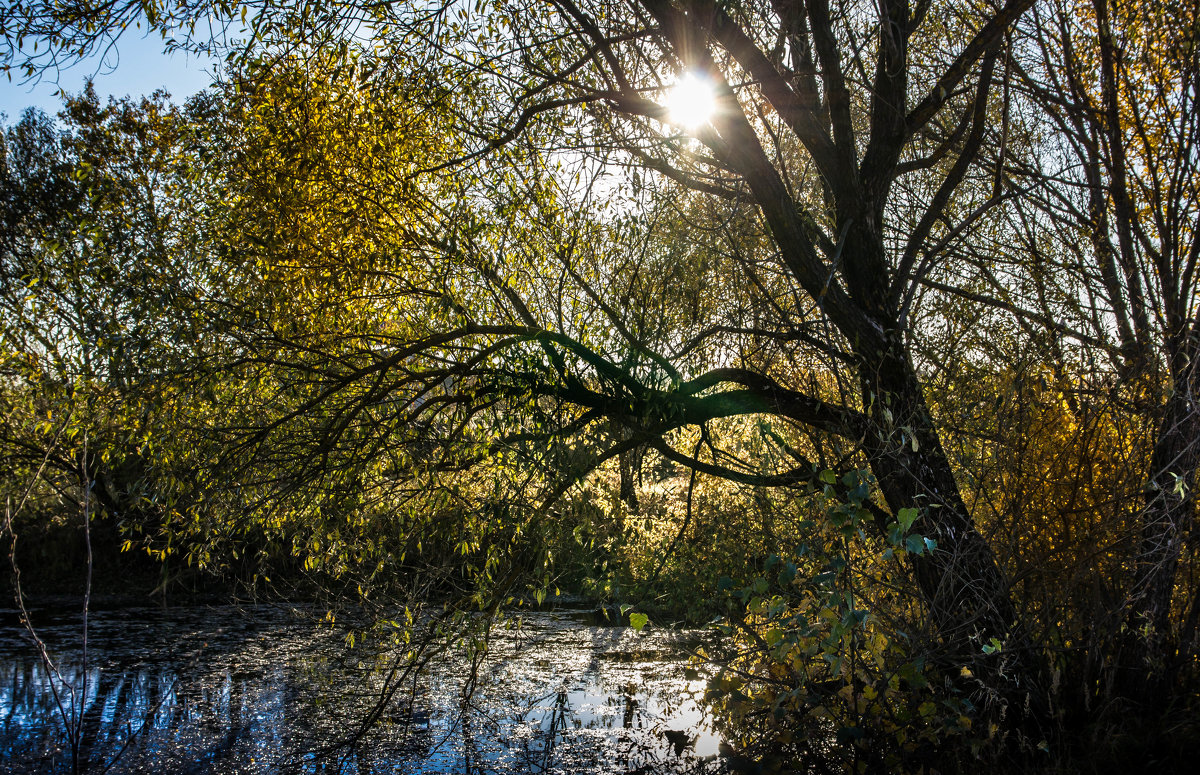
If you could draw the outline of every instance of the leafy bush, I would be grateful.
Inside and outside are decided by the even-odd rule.
[[[710,656],[721,666],[706,695],[736,754],[774,771],[917,771],[947,739],[975,735],[974,704],[955,682],[933,669],[925,655],[924,636],[907,626],[920,611],[909,598],[893,595],[889,577],[899,573],[907,555],[937,551],[936,542],[921,535],[918,510],[905,508],[892,520],[887,540],[873,540],[863,523],[876,517],[867,510],[872,479],[865,472],[851,472],[840,479],[845,499],[834,494],[838,480],[828,471],[823,474],[824,491],[813,497],[824,519],[804,521],[793,552],[768,556],[758,575],[738,583],[726,576],[719,585],[726,595],[727,612],[716,625],[724,636]]]

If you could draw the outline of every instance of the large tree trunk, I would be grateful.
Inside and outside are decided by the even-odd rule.
[[[866,394],[877,396],[871,408],[877,438],[867,439],[867,451],[883,496],[894,513],[903,507],[919,507],[922,516],[912,530],[936,541],[936,549],[912,558],[916,578],[940,633],[953,648],[953,658],[970,661],[992,636],[1004,641],[1014,626],[1015,614],[1009,595],[1009,585],[998,566],[993,552],[973,525],[935,429],[920,384],[902,354],[892,352],[883,359],[878,370],[863,380]]]
[[[898,340],[886,350],[874,354],[873,363],[863,366],[862,387],[869,399],[874,435],[866,440],[866,451],[882,494],[893,513],[904,507],[918,507],[921,515],[911,530],[936,542],[936,547],[919,555],[910,555],[912,571],[941,643],[935,658],[948,673],[967,666],[973,675],[967,688],[1011,729],[1019,729],[1027,736],[1034,734],[1044,704],[1042,663],[1016,613],[1008,581],[986,539],[979,533],[963,501],[950,464],[942,446],[915,370]]]
[[[863,443],[882,494],[893,513],[907,507],[919,508],[921,515],[913,530],[937,543],[927,551],[910,555],[914,576],[942,643],[941,659],[945,668],[968,666],[1002,696],[1002,704],[1025,703],[1027,690],[1037,674],[1028,641],[1019,625],[1008,582],[985,538],[978,532],[962,498],[915,369],[895,302],[884,279],[889,264],[884,244],[883,210],[876,199],[860,194],[860,201],[841,215],[847,227],[847,284],[858,307],[866,313],[877,335],[856,341],[863,402],[873,424]],[[861,216],[863,211],[874,213],[874,222]]]

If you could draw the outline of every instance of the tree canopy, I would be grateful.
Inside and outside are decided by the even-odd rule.
[[[223,80],[184,109],[70,102],[67,133],[32,115],[8,132],[2,281],[15,292],[4,347],[12,444],[55,430],[45,403],[54,386],[85,380],[128,401],[153,386],[166,426],[190,430],[176,454],[138,447],[141,480],[177,505],[142,530],[153,546],[182,546],[200,564],[251,546],[265,564],[284,545],[307,569],[366,584],[406,578],[426,594],[455,588],[489,609],[527,588],[544,588],[644,542],[654,560],[629,560],[628,583],[653,585],[702,527],[749,548],[728,637],[743,646],[714,690],[730,720],[747,725],[764,706],[785,726],[821,725],[840,696],[839,729],[895,733],[941,713],[922,746],[958,735],[1028,750],[1047,747],[1104,702],[1165,712],[1164,693],[1197,680],[1196,474],[1200,464],[1200,302],[1196,134],[1197,8],[1022,0],[995,3],[644,0],[393,3],[15,3],[0,12],[9,69],[34,75],[112,42],[128,26],[143,22],[175,45],[228,47]],[[713,552],[709,589],[737,590],[736,584]],[[162,488],[166,472],[187,469],[194,489]],[[922,712],[933,674],[947,710]],[[866,757],[862,734],[838,740]],[[670,537],[637,532],[639,515]],[[878,667],[854,667],[862,649]],[[695,115],[678,108],[688,87]]]

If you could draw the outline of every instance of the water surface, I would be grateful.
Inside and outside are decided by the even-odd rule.
[[[687,661],[687,649],[698,642],[699,633],[601,626],[585,610],[523,614],[493,628],[487,651],[470,660],[468,647],[457,643],[430,657],[419,675],[406,674],[398,651],[375,646],[348,647],[344,630],[321,623],[315,612],[275,605],[250,607],[125,608],[91,613],[88,665],[81,665],[79,612],[35,611],[40,631],[68,685],[86,689],[76,700],[83,708],[81,757],[90,770],[117,773],[261,773],[282,771],[362,773],[583,773],[716,772],[718,738],[704,723],[698,702],[706,680]],[[70,772],[71,751],[48,676],[12,611],[0,612],[0,770],[17,773]],[[63,708],[70,713],[71,693],[60,691]]]

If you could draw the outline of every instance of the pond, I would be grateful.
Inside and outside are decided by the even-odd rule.
[[[405,675],[393,649],[347,645],[345,632],[320,621],[319,612],[280,605],[249,607],[123,608],[91,612],[87,671],[79,661],[80,613],[40,610],[33,614],[63,676],[74,686],[85,686],[81,757],[88,771],[119,773],[337,772],[358,775],[370,773],[702,773],[720,771],[719,738],[705,722],[699,705],[706,677],[688,664],[688,651],[700,642],[701,632],[604,626],[583,610],[524,613],[494,628],[487,651],[473,663],[464,648],[452,646],[432,656],[418,676]],[[0,759],[9,773],[70,772],[71,753],[47,675],[13,610],[0,611]],[[464,691],[473,674],[475,691]]]

